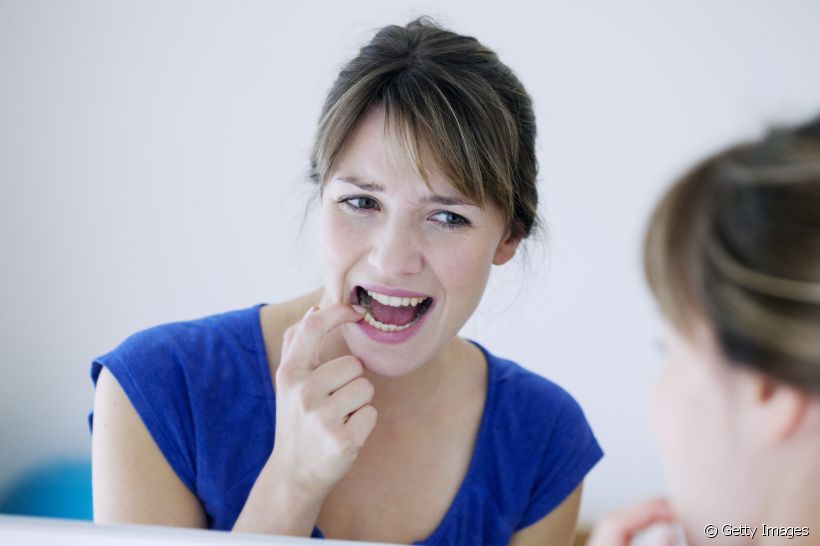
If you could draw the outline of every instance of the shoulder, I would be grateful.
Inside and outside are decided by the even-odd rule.
[[[257,326],[260,304],[249,308],[219,313],[192,320],[172,322],[163,324],[146,329],[129,336],[116,350],[135,351],[185,350],[193,346],[232,342],[240,346],[253,346],[255,340],[253,327]]]
[[[129,336],[113,350],[95,359],[92,368],[92,379],[96,380],[102,366],[111,368],[115,376],[121,369],[133,374],[141,368],[170,370],[193,366],[202,367],[214,357],[234,352],[253,351],[258,344],[258,305],[250,308],[216,314],[192,320],[166,323],[143,330]]]
[[[562,421],[585,420],[581,407],[572,395],[555,382],[527,369],[515,362],[492,354],[486,349],[480,346],[487,360],[494,391],[494,403],[501,407],[502,413],[508,413],[508,417],[518,419],[524,417],[535,425],[547,426]]]
[[[176,430],[189,430],[201,415],[211,415],[223,410],[238,393],[249,393],[262,397],[267,397],[264,360],[258,324],[258,305],[248,309],[217,314],[194,320],[163,324],[133,334],[111,351],[94,359],[91,364],[90,374],[95,387],[104,367],[114,377],[146,424],[154,422],[159,429],[172,426]],[[89,424],[93,426],[93,416],[89,416]]]
[[[603,454],[581,406],[573,396],[556,383],[524,368],[515,362],[495,356],[482,348],[485,353],[490,370],[489,403],[489,417],[492,422],[490,438],[495,450],[505,452],[504,461],[515,461],[518,466],[515,472],[534,473],[561,468],[568,472],[571,466],[583,474],[601,458]]]
[[[489,430],[486,444],[491,452],[492,471],[501,474],[509,487],[496,495],[515,523],[514,529],[523,528],[542,518],[556,507],[579,486],[585,476],[603,455],[581,406],[571,394],[554,382],[522,367],[513,361],[497,357],[482,348],[487,358],[491,379],[490,394],[492,426]]]
[[[227,435],[238,432],[240,427],[226,425],[232,416],[239,422],[250,422],[250,417],[257,416],[253,424],[259,430],[259,422],[267,420],[269,394],[266,387],[263,362],[264,354],[259,348],[258,305],[248,309],[217,314],[193,320],[163,324],[133,334],[111,351],[95,359],[91,367],[91,377],[96,387],[103,387],[103,395],[114,379],[165,458],[184,484],[192,491],[199,491],[209,476],[198,475],[198,461],[217,461],[217,466],[224,464],[213,451],[224,445]],[[89,416],[89,425],[93,431],[95,414],[99,408],[95,402],[95,410]],[[109,370],[110,376],[101,374],[103,369]]]

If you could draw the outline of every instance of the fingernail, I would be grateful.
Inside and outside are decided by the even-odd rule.
[[[319,310],[319,306],[315,305],[311,307],[310,307],[305,314],[305,316],[307,316],[314,312]]]
[[[353,309],[360,314],[364,314],[366,313],[366,309],[364,307],[357,305],[352,305]]]

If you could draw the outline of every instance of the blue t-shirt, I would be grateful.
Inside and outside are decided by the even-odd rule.
[[[210,529],[231,530],[257,478],[273,448],[275,420],[275,396],[259,320],[259,306],[191,321],[157,326],[129,337],[116,349],[92,362],[91,376],[95,384],[103,365],[114,375],[177,476],[202,503]],[[488,389],[479,431],[467,473],[442,521],[432,535],[416,544],[443,545],[506,545],[514,532],[534,523],[558,506],[579,484],[603,454],[577,402],[560,387],[510,361],[498,358],[477,344],[487,360]],[[320,529],[314,529],[313,537],[322,537]]]

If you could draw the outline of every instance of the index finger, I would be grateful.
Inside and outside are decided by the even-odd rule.
[[[296,330],[282,356],[282,363],[288,366],[308,370],[312,370],[319,366],[319,355],[324,338],[329,332],[342,324],[356,322],[362,319],[364,315],[364,310],[359,311],[349,304],[341,303],[335,303],[323,308],[313,306],[298,324]]]

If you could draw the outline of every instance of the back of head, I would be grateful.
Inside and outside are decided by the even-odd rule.
[[[676,183],[659,204],[651,220],[645,242],[645,270],[650,285],[665,315],[684,333],[690,332],[697,321],[705,321],[715,333],[722,351],[729,361],[750,367],[806,391],[820,394],[820,118],[800,127],[774,129],[762,141],[736,146],[705,160]]]
[[[490,50],[473,38],[443,29],[428,19],[420,18],[404,26],[393,25],[382,28],[341,71],[325,102],[311,159],[311,178],[320,186],[326,183],[349,135],[367,110],[373,107],[384,107],[386,122],[400,138],[420,173],[424,174],[431,168],[439,169],[459,193],[480,205],[490,201],[499,207],[512,233],[523,240],[535,228],[537,203],[537,164],[534,147],[536,131],[531,99],[513,72]]]

